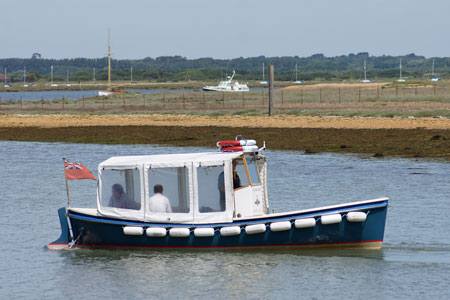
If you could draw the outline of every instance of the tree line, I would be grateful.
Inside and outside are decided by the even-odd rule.
[[[270,64],[274,65],[277,81],[291,81],[295,79],[295,65],[297,65],[298,72],[297,76],[299,80],[352,80],[362,78],[364,61],[367,65],[367,76],[373,79],[382,78],[394,78],[399,76],[399,62],[401,57],[402,63],[403,77],[409,77],[419,80],[431,75],[432,63],[434,59],[434,72],[445,78],[450,72],[450,58],[427,58],[413,54],[401,56],[371,56],[366,52],[360,53],[331,57],[327,57],[322,54],[316,54],[309,57],[288,56],[278,57],[268,57],[262,56],[245,58],[223,59],[204,58],[190,59],[180,56],[163,56],[155,58],[148,57],[136,60],[111,60],[112,80],[130,80],[132,75],[134,81],[158,81],[209,80],[220,80],[231,74],[236,69],[236,80],[261,80],[263,62],[266,68],[266,74]],[[94,71],[96,80],[107,80],[108,57],[99,58],[47,59],[40,58],[34,54],[32,58],[28,59],[14,58],[0,59],[0,73],[4,73],[6,67],[7,75],[12,81],[22,81],[25,67],[26,80],[30,82],[40,80],[49,80],[51,69],[53,65],[53,81],[65,81],[68,74],[71,81],[89,81],[94,80]]]

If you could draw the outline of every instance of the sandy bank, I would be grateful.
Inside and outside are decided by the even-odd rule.
[[[259,116],[229,116],[213,117],[197,116],[175,115],[106,115],[102,116],[82,115],[0,115],[0,127],[8,128],[15,127],[27,127],[50,128],[97,126],[196,126],[214,126],[268,128],[322,128],[345,129],[414,129],[418,128],[425,129],[450,129],[450,119],[440,118],[371,118],[353,117],[349,118],[341,117],[314,117],[298,116],[278,115],[273,117]]]

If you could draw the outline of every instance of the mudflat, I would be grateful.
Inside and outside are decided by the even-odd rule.
[[[121,144],[157,144],[183,146],[198,146],[215,147],[217,140],[229,140],[240,134],[247,138],[256,139],[261,146],[264,140],[269,149],[298,150],[308,153],[322,152],[355,153],[378,157],[389,156],[435,158],[450,160],[450,118],[408,118],[314,117],[279,115],[273,117],[261,116],[228,116],[210,117],[204,116],[155,114],[147,115],[12,115],[0,115],[0,140],[58,142]]]

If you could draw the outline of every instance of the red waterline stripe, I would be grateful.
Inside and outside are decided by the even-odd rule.
[[[240,245],[224,246],[157,246],[159,245],[154,246],[132,245],[125,245],[103,244],[78,244],[79,246],[100,247],[122,247],[127,248],[125,247],[140,248],[178,248],[197,249],[202,248],[200,249],[213,248],[245,248],[260,247],[258,248],[267,247],[279,247],[302,246],[313,246],[336,245],[348,245],[352,244],[375,243],[379,243],[384,241],[382,240],[374,240],[372,241],[346,242],[321,243],[317,243],[291,244],[283,244],[261,245],[246,245],[238,246]],[[68,245],[64,243],[60,245]],[[53,245],[58,245],[60,244],[50,244]]]

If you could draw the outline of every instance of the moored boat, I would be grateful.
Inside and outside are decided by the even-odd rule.
[[[216,86],[207,86],[203,87],[203,91],[213,91],[232,92],[245,92],[249,91],[249,87],[245,84],[241,84],[237,81],[233,81],[233,79],[235,75],[235,71],[233,69],[233,73],[232,76],[228,76],[228,77],[226,81],[220,81],[218,85]]]
[[[190,248],[231,249],[251,248],[266,249],[309,247],[336,247],[381,248],[383,240],[388,203],[388,198],[384,198],[281,213],[270,213],[267,186],[267,161],[261,149],[249,151],[229,151],[160,155],[112,157],[98,165],[97,208],[60,208],[59,213],[62,230],[61,237],[47,246],[51,249],[82,247]],[[237,143],[223,142],[219,147],[223,149],[235,147]],[[240,147],[251,147],[242,142]]]

